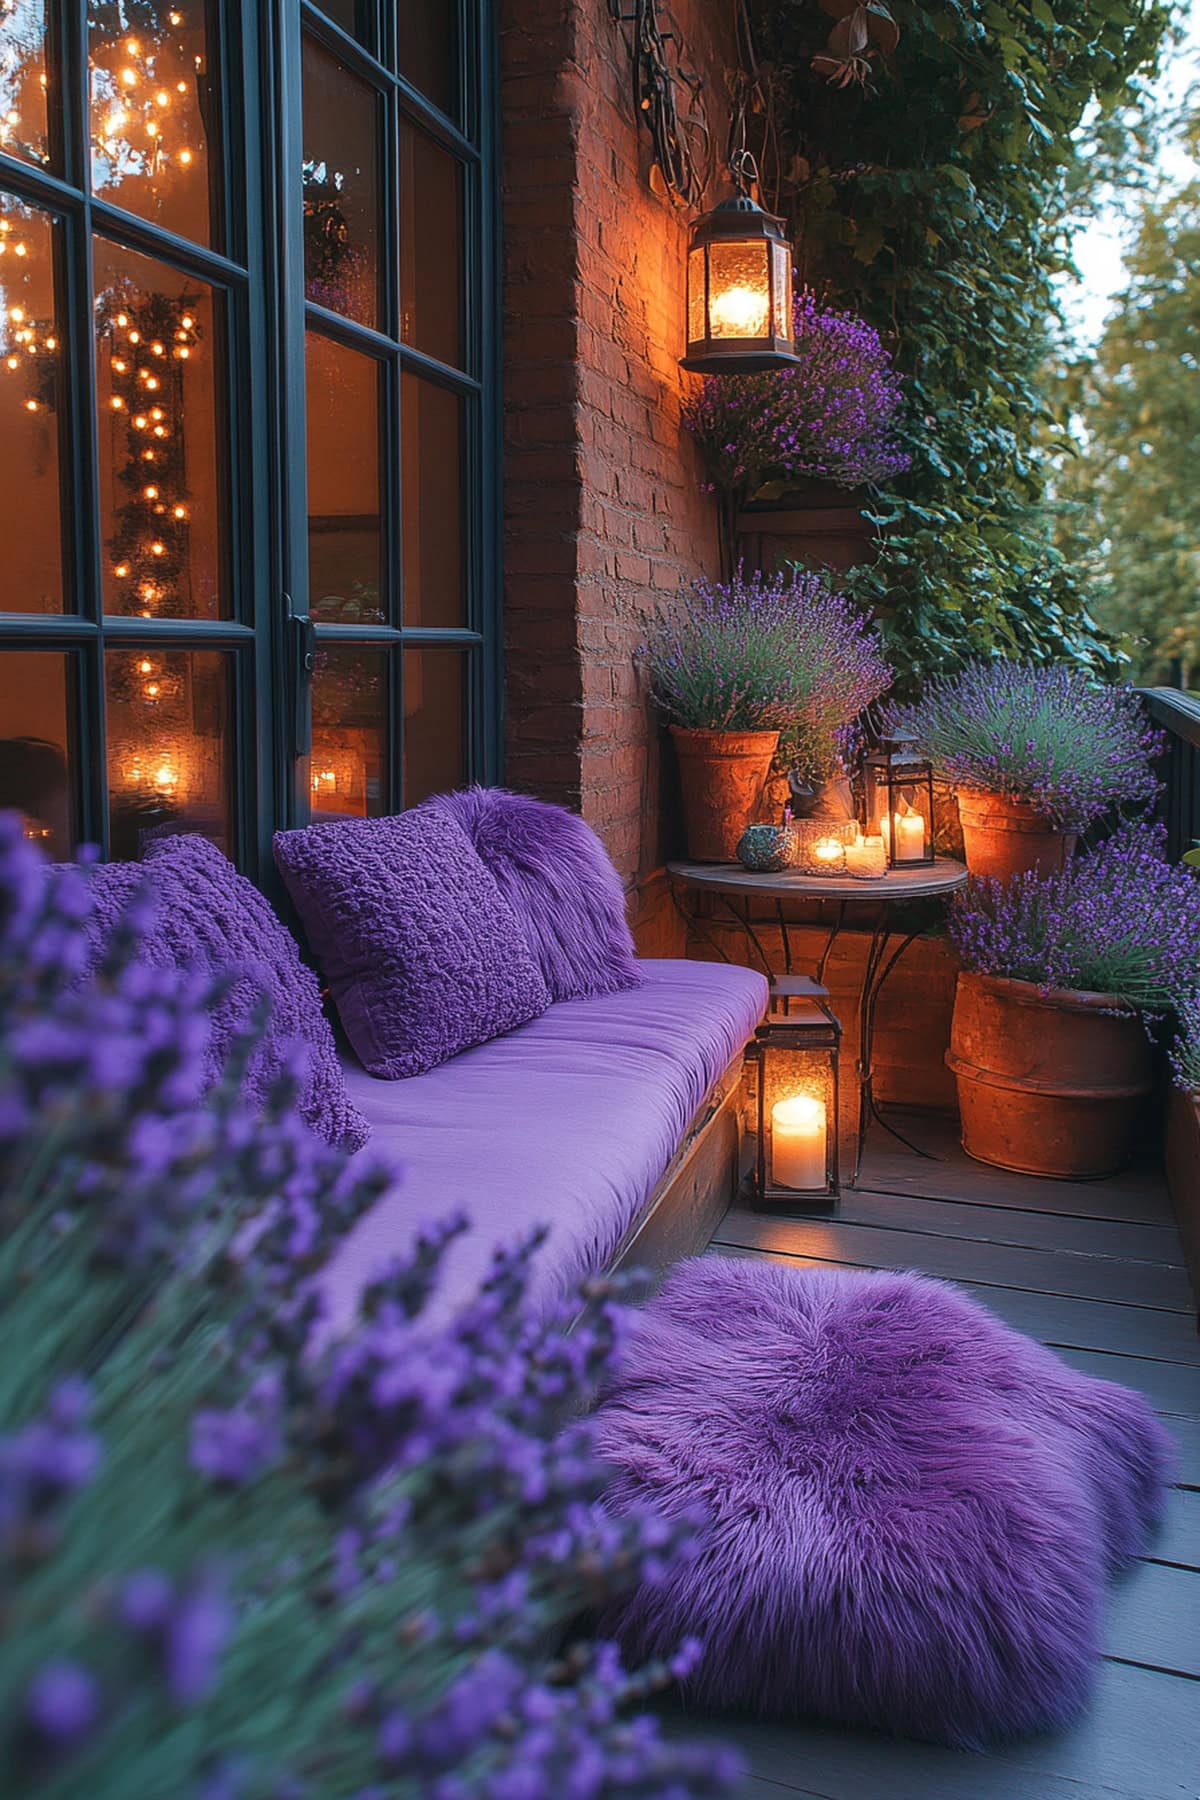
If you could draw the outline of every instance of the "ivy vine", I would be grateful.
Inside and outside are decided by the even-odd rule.
[[[1055,545],[1046,497],[1046,448],[1058,431],[1046,394],[1047,329],[1053,312],[1052,278],[1065,262],[1064,212],[1086,176],[1086,119],[1110,120],[1127,101],[1136,72],[1154,62],[1170,20],[1165,0],[941,0],[936,6],[896,0],[889,7],[899,35],[863,83],[832,82],[822,74],[833,7],[822,0],[759,0],[753,11],[761,61],[772,88],[780,191],[767,197],[790,216],[802,275],[814,287],[851,303],[892,339],[908,387],[910,472],[871,497],[867,511],[886,538],[885,553],[853,580],[880,620],[905,686],[976,655],[1062,656],[1111,671],[1114,649],[1089,613],[1084,579]]]

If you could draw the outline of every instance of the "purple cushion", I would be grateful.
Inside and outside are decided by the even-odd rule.
[[[620,879],[599,838],[582,819],[563,808],[503,789],[477,787],[435,797],[424,804],[455,819],[465,830],[519,918],[554,1001],[617,992],[636,986],[640,977]]]
[[[134,895],[149,883],[158,901],[157,921],[140,954],[157,967],[197,966],[209,971],[236,969],[241,977],[215,1011],[209,1051],[213,1080],[219,1072],[231,1040],[265,992],[272,1004],[266,1031],[249,1064],[243,1090],[250,1105],[261,1103],[297,1039],[308,1048],[309,1070],[300,1095],[300,1111],[310,1127],[328,1143],[354,1149],[366,1143],[371,1129],[347,1094],[332,1030],[323,1012],[319,983],[302,961],[296,943],[259,892],[206,837],[190,834],[154,840],[143,863],[120,862],[96,867],[91,876],[94,910],[91,931],[97,951],[108,938]]]
[[[275,835],[275,858],[327,979],[345,1032],[365,1069],[387,1079],[414,1076],[536,1017],[548,1004],[547,988],[526,944],[518,920],[462,829],[448,816],[421,809],[391,818],[340,820]]]
[[[1087,1702],[1097,1670],[1104,1578],[1143,1552],[1162,1511],[1170,1442],[1140,1394],[1079,1374],[948,1285],[910,1274],[794,1270],[766,1260],[708,1258],[680,1265],[636,1322],[600,1421],[599,1451],[617,1471],[608,1502],[617,1512],[648,1502],[672,1514],[698,1504],[709,1513],[696,1556],[665,1585],[643,1587],[604,1622],[637,1666],[694,1634],[704,1640],[703,1658],[687,1685],[692,1702],[786,1716],[812,1715],[966,1747],[1067,1724]]]
[[[558,1003],[520,1030],[408,1082],[380,1083],[356,1068],[346,1069],[348,1088],[373,1125],[372,1151],[403,1159],[403,1177],[359,1221],[330,1264],[326,1285],[333,1332],[352,1325],[362,1289],[389,1259],[410,1247],[422,1223],[466,1213],[473,1228],[452,1243],[445,1259],[439,1306],[468,1299],[488,1270],[494,1250],[540,1225],[550,1229],[533,1273],[537,1303],[551,1305],[608,1263],[642,1210],[708,1093],[751,1037],[767,1006],[768,985],[758,972],[726,964],[667,960],[642,963],[643,984],[615,995]]]

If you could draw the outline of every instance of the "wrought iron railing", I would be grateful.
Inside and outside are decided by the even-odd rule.
[[[1167,734],[1167,751],[1159,768],[1165,784],[1159,811],[1168,830],[1168,855],[1176,860],[1200,841],[1200,698],[1172,688],[1143,689],[1143,697],[1152,720]]]

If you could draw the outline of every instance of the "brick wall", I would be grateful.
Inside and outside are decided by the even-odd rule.
[[[633,660],[649,616],[698,574],[717,572],[715,503],[701,491],[698,459],[680,424],[684,324],[686,240],[690,219],[648,187],[648,136],[634,118],[627,30],[612,20],[606,0],[502,0],[501,13],[503,224],[505,251],[505,536],[507,781],[577,808],[601,833],[625,881],[641,947],[649,953],[683,953],[683,939],[660,868],[677,846],[672,780]],[[729,10],[697,0],[675,0],[674,13],[690,66],[704,73],[714,142],[724,142],[724,70],[733,60]]]

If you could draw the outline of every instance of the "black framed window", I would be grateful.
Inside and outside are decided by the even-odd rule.
[[[90,838],[115,856],[136,855],[148,830],[201,828],[254,870],[275,827],[313,817],[387,812],[468,778],[495,777],[496,706],[493,29],[487,0],[290,0],[269,9],[203,0],[8,0],[0,18],[0,795],[55,856]]]

